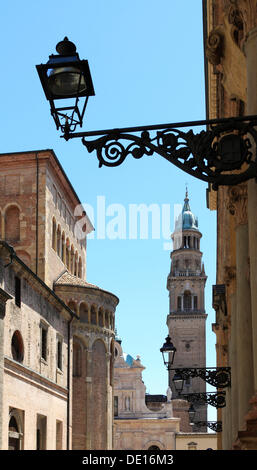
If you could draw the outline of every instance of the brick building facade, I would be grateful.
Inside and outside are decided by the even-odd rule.
[[[119,300],[116,296],[86,281],[86,236],[93,228],[91,222],[83,211],[79,200],[57,158],[52,150],[35,151],[0,155],[0,228],[1,232],[0,259],[0,449],[112,449],[112,409],[113,353],[115,310]]]

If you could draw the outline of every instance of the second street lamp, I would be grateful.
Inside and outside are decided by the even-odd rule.
[[[165,365],[167,368],[169,364],[173,364],[176,351],[176,349],[171,341],[171,339],[168,335],[165,340],[165,342],[160,350],[161,354],[162,353],[164,365]]]

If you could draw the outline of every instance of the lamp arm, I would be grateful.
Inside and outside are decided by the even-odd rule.
[[[254,127],[257,123],[256,115],[251,118],[228,119],[219,124],[211,125],[210,129],[194,133],[192,129],[185,131],[166,125],[166,127],[156,126],[142,127],[71,134],[65,136],[66,140],[80,136],[89,153],[96,151],[100,168],[104,165],[110,167],[120,166],[130,154],[137,159],[157,153],[168,161],[192,176],[212,184],[215,190],[220,185],[235,185],[257,176],[257,160],[256,155],[257,133]],[[90,141],[86,138],[101,135],[96,139]],[[127,129],[133,129],[133,133],[128,133]],[[185,127],[185,123],[181,123],[181,127]]]

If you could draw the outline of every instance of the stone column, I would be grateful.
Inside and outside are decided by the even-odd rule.
[[[253,179],[248,182],[248,214],[249,236],[249,247],[250,269],[251,298],[252,316],[253,353],[254,375],[254,390],[257,398],[257,293],[257,213],[256,209],[257,203],[257,183],[255,179]],[[257,33],[257,28],[255,28],[248,33],[244,48],[246,58],[247,76],[247,110],[246,114],[257,114]]]
[[[253,373],[252,340],[252,325],[251,304],[250,300],[251,296],[250,286],[248,277],[249,265],[249,252],[247,214],[247,186],[245,183],[229,189],[230,204],[229,207],[231,213],[235,215],[236,219],[236,324],[237,356],[237,369],[238,379],[237,383],[238,393],[238,418],[239,428],[243,429],[245,416],[249,409],[249,401],[253,393]]]

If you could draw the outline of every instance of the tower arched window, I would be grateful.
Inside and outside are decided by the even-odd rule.
[[[186,310],[190,310],[192,307],[192,299],[191,292],[189,291],[185,291],[184,294],[184,307]]]
[[[182,307],[182,300],[181,296],[178,296],[177,301],[177,310],[180,311],[181,311]]]

